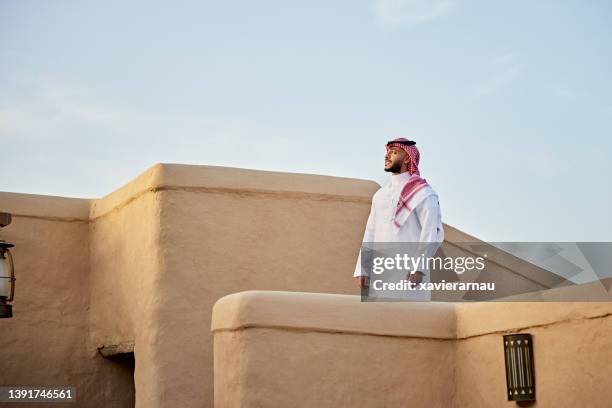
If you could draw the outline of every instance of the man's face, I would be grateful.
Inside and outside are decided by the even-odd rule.
[[[407,154],[404,150],[397,147],[392,147],[387,150],[385,157],[385,164],[384,169],[386,172],[399,173],[401,172],[403,162],[407,155]]]

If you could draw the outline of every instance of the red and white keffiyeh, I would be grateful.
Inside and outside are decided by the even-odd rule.
[[[412,174],[402,189],[393,220],[393,225],[398,231],[406,221],[412,212],[423,200],[431,195],[436,194],[425,179],[421,178],[418,174]]]
[[[409,174],[411,175],[415,174],[420,175],[418,167],[420,159],[420,154],[418,149],[415,144],[409,145],[405,143],[415,143],[403,138],[397,138],[392,141],[388,142],[386,146],[387,151],[392,147],[397,147],[405,151],[408,155],[410,159],[408,170]]]

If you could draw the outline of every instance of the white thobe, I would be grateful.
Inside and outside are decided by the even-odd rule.
[[[374,195],[372,199],[371,209],[366,226],[362,242],[386,242],[441,243],[444,238],[444,234],[439,203],[437,194],[430,195],[417,205],[398,232],[393,225],[393,221],[401,192],[409,177],[409,172],[393,175],[388,184],[380,188]],[[353,276],[357,277],[362,275],[361,268],[361,259],[359,254],[355,271]],[[428,245],[428,253],[424,256],[433,256],[439,245]],[[428,270],[424,267],[422,271],[428,277]]]

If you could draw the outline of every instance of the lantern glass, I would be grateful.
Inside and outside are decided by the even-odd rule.
[[[10,300],[12,297],[13,273],[12,268],[13,268],[12,261],[10,254],[6,248],[5,250],[0,252],[0,297],[4,297]]]

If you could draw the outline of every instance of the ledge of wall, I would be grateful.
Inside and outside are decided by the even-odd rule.
[[[98,348],[99,353],[103,356],[107,357],[130,353],[134,353],[134,342],[121,342],[116,344],[104,345]]]
[[[0,211],[10,213],[15,217],[26,217],[67,221],[82,221],[87,222],[89,217],[89,208],[91,200],[85,199],[20,193],[4,192],[0,192]]]
[[[600,318],[612,315],[612,305],[610,292],[606,291],[604,284],[611,281],[607,279],[602,282],[598,281],[579,285],[557,288],[510,297],[508,302],[492,302],[460,303],[456,304],[457,326],[457,335],[459,339],[494,333],[515,332],[537,327],[542,327],[571,321]],[[538,302],[525,302],[520,299],[542,299]],[[593,299],[589,302],[579,301],[568,301],[572,299]]]
[[[245,291],[226,296],[217,301],[213,309],[212,331],[235,330],[252,327],[266,327],[328,332],[357,333],[375,335],[443,339],[455,339],[456,333],[454,306],[448,303],[392,302],[367,303],[361,302],[359,296],[292,292],[258,291]]]
[[[216,193],[261,194],[279,194],[286,198],[293,196],[301,198],[310,196],[321,199],[351,200],[369,202],[373,194],[380,186],[373,181],[340,177],[243,169],[216,166],[157,163],[124,186],[101,199],[92,201],[90,218],[95,219],[128,203],[142,194],[151,191],[176,190]]]
[[[242,169],[216,166],[157,163],[120,188],[99,199],[84,199],[9,192],[0,192],[1,210],[17,215],[58,218],[86,221],[100,217],[116,208],[120,208],[147,192],[162,190],[178,190],[210,192],[214,193],[235,192],[245,194],[251,193],[276,194],[303,196],[319,196],[323,198],[349,199],[359,201],[370,201],[373,194],[380,187],[375,181],[330,176]]]
[[[466,303],[424,302],[360,302],[360,296],[276,291],[245,291],[226,296],[218,300],[214,306],[211,327],[211,331],[232,331],[251,328],[280,328],[309,331],[347,333],[438,339],[461,339],[495,333],[517,332],[528,328],[545,326],[574,320],[591,319],[612,315],[612,302],[488,302]]]
[[[309,194],[323,194],[339,196],[359,197],[370,200],[373,194],[380,186],[375,182],[367,180],[320,175],[254,170],[216,166],[172,164],[159,164],[155,166],[160,170],[160,186],[174,187],[187,186],[196,187],[254,191],[255,190],[273,192],[295,192]]]

